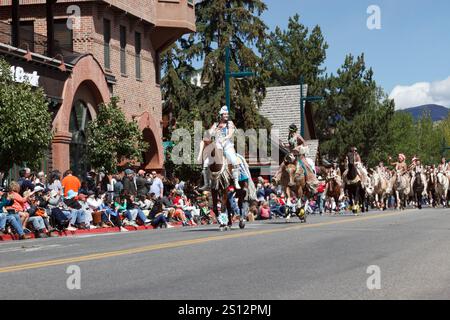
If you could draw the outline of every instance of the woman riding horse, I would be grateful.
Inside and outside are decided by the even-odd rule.
[[[233,121],[229,120],[228,106],[223,106],[219,113],[219,122],[214,123],[211,128],[207,131],[204,139],[202,142],[198,159],[199,161],[203,157],[204,151],[208,151],[203,164],[203,170],[202,172],[204,180],[204,186],[198,190],[204,191],[210,189],[210,173],[209,166],[215,161],[220,160],[220,155],[216,154],[215,160],[212,156],[212,152],[214,149],[224,154],[227,160],[233,167],[232,173],[234,182],[234,186],[237,190],[241,189],[239,184],[240,172],[240,162],[237,156],[232,139],[236,129]],[[215,139],[215,144],[211,142],[214,137]]]
[[[295,124],[291,124],[289,128],[289,132],[288,141],[290,150],[290,154],[286,156],[285,160],[280,166],[279,170],[275,175],[273,180],[276,185],[280,183],[283,172],[285,172],[288,164],[295,164],[296,168],[296,172],[303,172],[306,182],[311,194],[315,194],[317,190],[318,184],[316,176],[315,166],[312,160],[306,157],[308,151],[308,147],[305,140],[298,132],[298,128]]]
[[[200,147],[199,162],[204,158],[203,167],[204,186],[200,190],[211,189],[211,193],[213,202],[213,210],[219,222],[221,230],[231,227],[233,212],[238,210],[230,210],[230,204],[227,190],[232,183],[231,180],[234,180],[234,189],[238,191],[242,190],[240,183],[241,182],[245,189],[247,197],[250,201],[256,199],[255,187],[251,178],[249,167],[244,157],[235,152],[234,145],[232,140],[235,129],[234,123],[229,120],[228,108],[224,105],[221,109],[219,114],[220,118],[219,122],[214,124],[207,133]],[[238,211],[241,216],[240,223],[241,229],[244,225],[243,209]],[[230,163],[232,169],[227,168]]]

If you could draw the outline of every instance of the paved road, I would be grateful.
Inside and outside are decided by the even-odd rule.
[[[91,236],[78,238],[57,238],[0,244],[0,299],[176,299],[415,299],[450,299],[450,209],[426,209],[402,212],[372,213],[366,216],[312,217],[305,226],[293,221],[287,224],[283,220],[251,224],[245,231],[236,230],[220,234],[215,226]],[[81,271],[81,290],[68,290],[66,269],[72,265],[79,266]],[[381,290],[367,290],[367,267],[377,265],[381,272]]]

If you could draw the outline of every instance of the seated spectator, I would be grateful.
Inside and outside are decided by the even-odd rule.
[[[93,223],[93,212],[87,202],[88,196],[88,195],[81,193],[80,193],[77,198],[82,210],[83,210],[85,214],[85,218],[84,222],[87,229],[96,229],[96,227]]]
[[[49,217],[45,208],[47,204],[45,200],[42,199],[42,191],[40,186],[35,187],[35,194],[29,197],[29,203],[30,205],[27,211],[30,217],[28,223],[36,233],[36,237],[41,238],[46,238],[51,235],[50,225],[49,221]]]
[[[62,195],[63,189],[61,181],[61,173],[58,171],[53,171],[50,175],[47,188],[52,191],[56,191],[59,195]]]
[[[161,199],[156,200],[156,201],[149,214],[149,218],[151,221],[151,225],[155,228],[173,228],[173,226],[169,224],[168,219],[165,214],[164,212],[163,203]]]
[[[67,170],[64,176],[65,176],[61,183],[64,191],[64,197],[68,197],[68,192],[71,190],[77,194],[78,194],[79,190],[80,190],[81,184],[80,180],[75,176],[74,176],[72,171],[71,170]]]
[[[28,233],[29,229],[26,229],[27,223],[28,223],[29,215],[26,211],[26,208],[28,204],[28,197],[22,197],[20,194],[20,186],[17,182],[13,181],[12,181],[10,185],[10,190],[9,194],[13,200],[13,205],[5,209],[10,209],[15,211],[19,216],[22,223],[22,226],[25,232]],[[33,193],[29,193],[30,196]]]
[[[265,190],[262,184],[259,184],[258,183],[256,192],[257,200],[261,203],[265,201]]]
[[[39,172],[37,175],[35,180],[34,181],[34,186],[37,187],[41,187],[44,191],[46,188],[46,176],[44,172]]]
[[[18,192],[22,195],[27,191],[33,191],[35,186],[34,185],[32,181],[34,180],[34,177],[32,178],[31,170],[29,168],[25,168],[19,171],[19,178],[17,182],[18,183],[20,187],[20,191]]]
[[[138,201],[139,208],[143,211],[146,216],[148,216],[148,215],[154,204],[155,203],[151,200],[151,196],[149,195],[143,195],[139,197],[139,203]],[[154,194],[153,195],[154,197]]]
[[[183,210],[185,205],[184,206],[184,201],[182,195],[182,193],[179,189],[178,191],[174,190],[170,193],[173,194],[171,195],[176,194],[174,198],[173,203],[175,208],[175,212],[173,217],[178,220],[181,221],[183,226],[189,226],[189,225],[192,220],[192,216],[190,212],[186,212]]]
[[[4,235],[7,234],[6,228],[8,224],[13,228],[18,235],[20,240],[26,240],[31,238],[30,234],[25,234],[23,229],[21,223],[20,217],[14,211],[10,211],[6,213],[3,211],[7,207],[13,205],[13,200],[11,195],[7,195],[4,190],[0,190],[0,235]]]
[[[261,206],[259,210],[259,214],[256,220],[269,220],[273,217],[271,217],[271,213],[270,209],[269,204],[268,202],[264,202],[262,206]]]
[[[131,195],[126,198],[127,209],[125,213],[125,214],[130,225],[136,227],[138,226],[137,219],[143,224],[150,224],[151,221],[147,218],[143,211],[139,208],[139,203],[135,201],[135,196]]]
[[[281,217],[284,216],[284,209],[280,204],[279,200],[276,195],[277,194],[271,193],[270,196],[269,204],[271,212],[277,217]]]
[[[80,194],[87,195],[88,195],[89,190],[88,185],[86,181],[82,181],[84,182],[81,182],[81,184],[80,188],[78,192],[79,196]]]
[[[67,228],[68,231],[77,231],[76,225],[81,229],[86,229],[86,225],[85,220],[86,213],[85,213],[77,199],[78,193],[72,190],[69,190],[66,197],[64,201],[66,208],[67,209],[62,211],[68,212],[71,218],[69,226]]]

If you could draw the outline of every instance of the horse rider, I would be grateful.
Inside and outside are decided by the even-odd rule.
[[[358,149],[355,147],[351,147],[351,153],[353,153],[354,157],[354,162],[357,169],[360,177],[365,183],[368,178],[368,173],[362,162],[362,160],[358,152]]]
[[[411,164],[408,169],[410,170],[408,171],[413,171],[417,164],[417,161],[420,159],[415,155],[414,155],[411,161]]]
[[[444,157],[442,157],[441,161],[438,166],[437,171],[437,172],[441,172],[445,174],[449,172],[450,172],[450,161],[447,165],[446,160],[446,158]]]
[[[408,167],[406,163],[406,157],[404,154],[400,153],[398,156],[398,161],[396,162],[391,162],[393,158],[389,157],[390,164],[395,167],[395,171],[399,171],[401,175],[402,175],[408,172]]]
[[[295,162],[297,166],[297,170],[299,170],[300,166],[305,166],[304,171],[307,171],[307,167],[315,176],[316,172],[314,166],[314,165],[310,159],[306,158],[306,153],[308,152],[308,148],[307,144],[305,140],[298,132],[298,128],[296,124],[291,124],[289,128],[288,142],[289,144],[290,154],[287,158],[291,162]],[[274,182],[277,183],[281,177],[281,175],[286,165],[284,161],[280,167],[278,171],[275,175],[273,179]]]
[[[412,160],[412,164],[410,166],[410,171],[413,172],[413,178],[412,183],[414,183],[415,175],[415,174],[420,173],[420,174],[425,172],[420,160],[420,158],[416,157],[415,156]]]
[[[208,131],[206,132],[205,137],[201,144],[198,159],[200,163],[203,156],[203,151],[208,151],[203,163],[203,169],[202,173],[204,180],[204,185],[199,190],[203,191],[210,189],[210,173],[209,166],[213,163],[214,159],[211,155],[211,151],[215,148],[222,151],[228,161],[233,167],[232,174],[234,182],[234,186],[236,190],[240,190],[241,188],[239,184],[240,176],[240,162],[238,158],[234,147],[233,138],[236,128],[233,121],[229,120],[228,106],[224,106],[220,109],[219,116],[219,121],[214,123]],[[215,143],[211,142],[214,138]],[[208,146],[210,150],[207,150]]]

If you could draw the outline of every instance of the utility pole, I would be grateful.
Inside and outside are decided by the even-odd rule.
[[[225,86],[226,104],[228,108],[228,112],[230,113],[231,104],[230,87],[230,79],[232,78],[241,79],[245,77],[248,77],[255,76],[255,73],[249,71],[235,72],[237,73],[230,72],[231,55],[231,51],[229,46],[226,47],[225,57],[226,61],[225,66]]]
[[[309,96],[304,97],[303,91],[304,87],[304,78],[302,75],[300,78],[300,100],[301,120],[301,136],[304,137],[305,135],[305,103],[307,102],[311,102],[320,101],[324,99],[324,97],[320,96],[315,96],[307,97]]]

